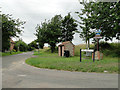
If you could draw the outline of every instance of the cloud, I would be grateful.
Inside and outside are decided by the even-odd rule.
[[[27,43],[29,43],[35,39],[36,39],[35,34],[34,36],[35,31],[35,27],[46,19],[48,20],[50,19],[57,14],[57,15],[60,14],[64,17],[66,15],[70,12],[74,19],[79,20],[78,16],[74,13],[77,11],[82,11],[79,9],[83,8],[79,3],[79,1],[77,0],[2,0],[1,3],[2,8],[2,12],[6,14],[12,14],[15,19],[20,18],[20,20],[26,21],[26,24],[24,25],[25,29],[24,27],[24,32],[21,37],[22,37],[23,40]],[[81,39],[79,38],[79,34],[75,34],[74,37],[73,42],[74,44],[78,44],[83,43]]]

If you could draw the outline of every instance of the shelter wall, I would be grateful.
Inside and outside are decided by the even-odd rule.
[[[70,56],[74,56],[74,47],[71,43],[67,43],[66,45],[65,43],[65,50],[69,50],[70,54]]]

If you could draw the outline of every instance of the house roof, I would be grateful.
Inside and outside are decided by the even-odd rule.
[[[68,41],[64,42],[61,42],[63,43],[58,46],[64,46],[66,44],[71,43],[74,47],[74,44],[72,42]]]
[[[10,43],[13,44],[15,44],[15,42],[11,39],[10,38]]]

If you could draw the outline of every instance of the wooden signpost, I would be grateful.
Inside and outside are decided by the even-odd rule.
[[[103,38],[100,36],[101,32],[100,28],[99,30],[96,30],[95,32],[96,34],[94,38],[97,40],[97,51],[95,53],[95,50],[91,49],[80,49],[80,63],[82,60],[82,51],[88,52],[92,52],[92,54],[93,52],[92,57],[94,63],[95,59],[99,59],[97,60],[103,59],[100,57],[103,57],[103,53],[102,55],[99,51],[99,40]]]
[[[95,59],[100,60],[101,58],[99,57],[101,57],[99,49],[99,40],[103,38],[100,36],[101,32],[100,28],[99,30],[96,30],[95,32],[96,34],[94,38],[97,40],[97,51],[95,53]]]

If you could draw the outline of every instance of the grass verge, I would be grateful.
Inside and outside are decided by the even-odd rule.
[[[114,73],[118,73],[118,58],[105,57],[105,55],[103,59],[103,60],[93,62],[91,58],[87,58],[81,61],[83,62],[80,62],[79,59],[80,59],[79,56],[76,56],[67,58],[63,57],[59,57],[57,53],[51,53],[44,49],[42,51],[41,49],[39,53],[37,52],[34,53],[34,55],[38,55],[38,57],[32,58],[27,59],[26,62],[27,64],[40,68],[55,69],[59,70],[74,71],[89,72],[103,72]]]
[[[24,52],[12,52],[10,55],[10,52],[7,52],[3,53],[2,51],[2,56],[6,56],[18,54],[22,53]]]

